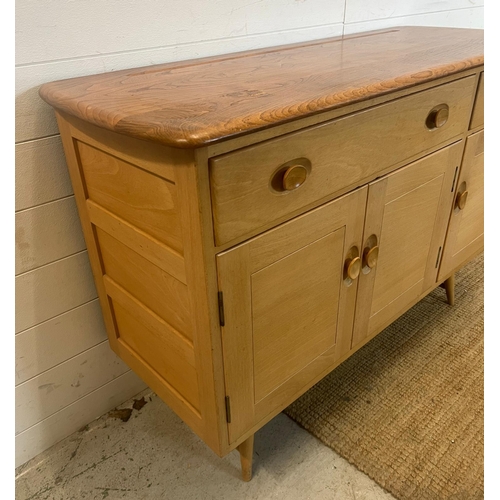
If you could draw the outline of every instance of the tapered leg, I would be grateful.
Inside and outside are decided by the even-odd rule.
[[[241,467],[242,471],[242,480],[249,482],[252,478],[252,463],[253,457],[254,439],[254,435],[253,435],[240,444],[237,448],[240,454]]]
[[[447,297],[448,303],[453,306],[454,305],[455,297],[455,290],[454,292],[455,284],[455,277],[453,273],[443,284],[447,295]]]

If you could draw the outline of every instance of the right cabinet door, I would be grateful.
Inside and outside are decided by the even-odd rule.
[[[374,182],[369,185],[362,257],[362,269],[359,279],[352,347],[378,333],[413,304],[437,279],[439,259],[441,254],[454,195],[452,191],[454,179],[458,172],[463,145],[460,141],[429,155]]]
[[[484,129],[467,138],[466,146],[461,169],[460,177],[456,189],[454,203],[450,219],[449,228],[442,258],[439,275],[440,280],[446,279],[449,274],[467,262],[482,250],[484,242]]]

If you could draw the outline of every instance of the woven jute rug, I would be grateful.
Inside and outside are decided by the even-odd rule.
[[[483,258],[482,254],[457,273],[455,306],[448,306],[443,288],[435,290],[326,377],[285,410],[286,414],[400,500],[473,500],[484,498],[483,461]]]

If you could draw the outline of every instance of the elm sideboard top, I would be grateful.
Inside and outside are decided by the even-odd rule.
[[[413,86],[484,64],[483,31],[446,28],[416,27],[401,27],[390,29],[207,58],[152,66],[60,81],[43,85],[40,92],[42,98],[57,109],[96,125],[113,131],[179,148],[192,148],[255,131]]]

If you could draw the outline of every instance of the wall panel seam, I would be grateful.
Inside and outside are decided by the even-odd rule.
[[[14,211],[17,214],[23,213],[41,207],[67,199],[73,197],[74,199],[74,194],[71,194],[45,202],[29,207],[28,207]]]
[[[71,311],[96,300],[98,300],[97,296],[76,306],[71,308],[54,316],[45,320],[35,324],[25,329],[15,333],[15,335],[22,333],[39,326],[52,320],[64,314],[66,314]]]
[[[111,380],[105,383],[84,395],[76,399],[70,403],[66,405],[50,415],[46,416],[41,420],[33,424],[17,434],[16,433],[16,438],[20,436],[24,433],[28,431],[35,426],[41,424],[46,420],[53,417],[68,407],[76,403],[82,399],[105,387],[105,386],[114,382],[120,378],[128,374],[132,370],[128,369],[123,373]]]
[[[84,249],[67,255],[63,257],[56,259],[55,260],[39,266],[33,268],[27,271],[25,271],[14,276],[16,277],[16,278],[24,275],[30,272],[36,271],[42,268],[47,266],[58,262],[65,259],[70,258],[88,251],[85,247]],[[16,332],[19,333],[21,332]]]
[[[47,60],[28,63],[22,63],[15,66],[15,68],[24,68],[57,63],[75,61],[85,59],[98,59],[104,57],[128,54],[138,54],[138,53],[171,48],[196,46],[207,43],[245,39],[257,38],[268,35],[297,32],[318,28],[322,28],[330,26],[340,26],[343,22],[330,23],[305,26],[282,30],[278,30],[252,34],[199,40],[197,41],[149,47],[134,50],[129,49],[124,51],[106,52],[102,52],[98,54],[90,54],[65,58]]]
[[[16,388],[20,387],[20,386],[45,373],[69,361],[70,361],[76,357],[81,355],[88,351],[97,347],[106,342],[109,342],[108,339],[105,339],[69,357],[45,370],[41,371],[29,378],[15,385]]]
[[[26,271],[15,276],[17,278],[38,270],[45,267],[49,266],[57,262],[74,257],[74,256],[79,255],[85,252],[88,252],[86,248],[82,250],[70,255],[57,259],[49,263],[45,264],[42,265],[28,271]],[[32,325],[35,326],[37,325]]]
[[[343,21],[342,19],[342,36],[344,36],[345,32],[346,17],[347,5],[347,1],[349,0],[344,0]]]
[[[474,6],[457,8],[455,9],[449,9],[434,11],[414,13],[405,14],[396,16],[383,17],[379,18],[372,18],[358,21],[350,22],[345,22],[342,24],[351,26],[353,25],[387,20],[387,21],[400,18],[404,18],[422,16],[433,14],[452,12],[467,10],[480,9],[484,8],[484,5],[476,5]]]
[[[61,135],[58,133],[53,133],[55,134],[51,134],[44,136],[38,136],[31,139],[27,139],[20,141],[16,141],[15,144],[16,146],[19,145],[27,144],[36,142],[42,140],[54,137],[57,137]]]

